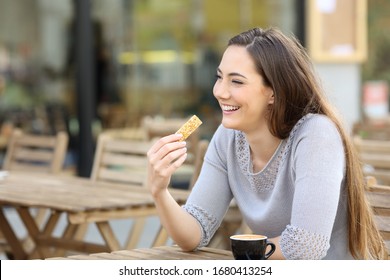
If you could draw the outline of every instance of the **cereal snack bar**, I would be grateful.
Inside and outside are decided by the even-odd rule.
[[[202,121],[195,115],[193,115],[186,123],[182,125],[182,127],[175,133],[177,134],[181,134],[184,136],[178,141],[183,141],[187,139],[202,123]]]

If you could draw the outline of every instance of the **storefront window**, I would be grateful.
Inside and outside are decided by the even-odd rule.
[[[220,112],[212,93],[212,88],[215,81],[215,71],[227,41],[230,37],[239,32],[255,26],[265,27],[273,25],[290,32],[295,32],[295,10],[294,1],[246,0],[233,0],[229,1],[219,0],[179,0],[168,1],[150,0],[146,1],[136,0],[122,1],[122,34],[116,45],[116,52],[115,56],[118,60],[120,86],[121,97],[131,120],[137,124],[144,115],[160,115],[164,117],[177,116],[183,116],[195,113],[206,119],[209,126],[210,135],[214,131],[219,122]]]
[[[296,32],[296,1],[283,0],[111,0],[91,0],[91,11],[95,41],[94,50],[96,54],[95,65],[96,112],[103,128],[139,125],[143,115],[159,115],[166,117],[197,114],[204,120],[209,131],[205,137],[209,137],[219,123],[220,112],[212,94],[215,72],[228,38],[239,32],[255,26],[267,27],[273,25],[289,32]],[[65,107],[70,121],[76,114],[74,77],[72,72],[70,54],[72,41],[70,29],[74,20],[74,2],[70,0],[33,0],[29,1],[17,0],[0,0],[1,7],[9,7],[0,11],[0,64],[1,122],[17,120],[11,117],[10,111],[34,111],[49,104],[56,104]],[[35,126],[35,130],[46,131],[44,122],[31,122],[38,116],[27,116],[21,123]]]

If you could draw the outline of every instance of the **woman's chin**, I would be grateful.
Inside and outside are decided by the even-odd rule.
[[[226,119],[222,119],[222,122],[221,122],[224,127],[228,129],[234,129],[239,130],[239,129],[233,122],[225,120]]]

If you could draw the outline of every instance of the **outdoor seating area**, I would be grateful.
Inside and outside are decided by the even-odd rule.
[[[355,145],[362,163],[363,170],[366,175],[375,177],[379,183],[383,184],[390,185],[390,140],[382,140],[364,139],[359,136],[355,136],[353,139]]]
[[[47,135],[24,133],[19,129],[15,129],[7,144],[3,170],[7,172],[0,183],[0,224],[1,250],[8,258],[15,259],[62,257],[83,253],[88,254],[125,249],[129,250],[145,247],[145,235],[148,235],[148,248],[173,244],[163,227],[159,224],[156,210],[149,192],[145,187],[147,166],[146,153],[156,138],[147,135],[144,127],[104,130],[98,136],[90,178],[82,178],[63,169],[68,146],[68,138],[66,132],[60,132],[55,135]],[[187,139],[193,146],[191,159],[186,163],[186,167],[177,171],[177,177],[181,179],[180,187],[170,186],[179,203],[184,203],[199,174],[208,145],[208,140],[199,138],[199,134],[195,133]],[[111,224],[117,220],[121,220],[122,224],[128,229],[125,239],[120,241]],[[175,119],[175,123],[167,121],[169,129],[162,129],[157,136],[162,136],[166,133],[174,133],[187,119],[179,120]],[[85,238],[92,232],[103,242],[91,243]],[[16,215],[22,222],[22,228],[15,226],[9,218]],[[214,241],[214,247],[228,250],[228,245]],[[220,230],[216,235],[215,240],[221,239],[228,232]],[[154,222],[153,230],[147,229],[147,223],[151,218]],[[235,223],[242,218],[236,214]],[[239,211],[233,204],[231,211]],[[165,123],[160,120],[160,127]]]
[[[102,131],[98,136],[90,178],[82,178],[73,173],[65,172],[63,168],[68,147],[68,136],[64,131],[53,135],[34,135],[15,128],[8,140],[2,169],[8,172],[0,183],[0,217],[1,249],[8,258],[22,259],[37,258],[109,259],[116,257],[127,258],[144,251],[136,251],[141,248],[158,248],[172,245],[172,241],[159,223],[156,210],[151,197],[145,186],[147,164],[146,153],[156,138],[175,132],[186,119],[165,120],[160,119],[152,131],[151,117],[146,117],[141,126]],[[390,141],[364,138],[356,134],[353,139],[369,181],[367,195],[372,206],[380,229],[390,253],[390,222],[389,218],[390,184]],[[209,141],[199,138],[199,132],[189,136],[188,141],[192,148],[190,157],[182,174],[178,171],[177,178],[186,178],[186,187],[170,186],[178,201],[184,203],[198,177]],[[236,233],[250,233],[238,209],[233,201],[223,222],[208,247],[218,250],[229,250],[230,246],[229,236]],[[26,234],[22,236],[7,217],[8,211],[13,211],[22,222]],[[121,242],[111,224],[116,220],[121,220],[128,230],[124,239],[122,232]],[[92,243],[85,238],[92,230],[103,242]],[[62,225],[63,231],[55,236],[54,232],[64,218],[66,222]],[[146,229],[149,218],[154,218],[154,230]],[[149,239],[147,247],[141,241],[146,231]],[[119,250],[131,250],[125,253]]]
[[[110,221],[118,219],[134,219],[145,217],[156,216],[156,210],[152,199],[148,191],[136,185],[118,185],[96,182],[89,179],[65,175],[41,174],[15,171],[10,173],[1,183],[0,200],[0,217],[1,231],[10,248],[7,255],[15,259],[45,258],[57,256],[64,256],[73,252],[93,253],[106,252],[123,249],[111,227]],[[20,239],[18,229],[13,227],[11,222],[7,218],[7,212],[11,210],[16,211],[26,229],[27,235],[33,242],[33,246],[26,248],[23,243],[24,238]],[[85,241],[83,227],[92,224],[97,228],[103,243],[92,243]],[[50,209],[49,215],[40,227],[32,215],[32,210],[38,208]],[[66,225],[60,236],[54,236],[53,232],[58,224],[61,215],[66,215]],[[184,203],[189,192],[183,190],[172,190],[173,195],[178,202]]]
[[[366,193],[370,204],[373,210],[375,217],[375,221],[377,224],[381,234],[385,241],[389,257],[390,255],[390,185],[383,185],[379,184],[374,177],[368,177],[368,189]]]
[[[19,129],[15,129],[8,141],[2,169],[8,172],[2,180],[0,194],[2,251],[7,253],[8,257],[20,259],[35,257],[46,256],[46,252],[63,255],[70,250],[90,252],[96,250],[109,251],[120,248],[109,225],[109,220],[128,218],[128,222],[132,225],[127,244],[123,248],[135,248],[140,237],[147,217],[156,215],[150,195],[143,185],[146,178],[146,153],[152,143],[147,140],[135,140],[117,137],[109,133],[101,133],[98,138],[91,175],[89,179],[79,177],[71,173],[64,172],[63,168],[68,147],[68,135],[64,132],[60,132],[55,135],[41,135],[24,133]],[[52,241],[46,250],[37,249],[43,242],[40,238],[44,235],[50,238],[59,219],[62,214],[67,215],[68,224],[63,231],[62,241],[66,239],[65,245],[58,241]],[[108,246],[80,245],[90,225],[91,221],[102,235]],[[15,211],[23,222],[27,232],[26,236],[19,238],[20,234],[8,221],[5,212]],[[108,208],[103,202],[99,202],[99,196],[110,202]],[[70,217],[81,211],[86,216],[75,218]],[[84,186],[94,186],[95,182],[99,186],[83,191]],[[107,184],[109,188],[107,192],[99,184]],[[50,246],[61,247],[53,253]],[[94,207],[85,212],[91,202]],[[92,218],[97,212],[101,213],[98,218]],[[156,235],[163,230],[157,225],[158,231]],[[127,215],[129,205],[132,209]],[[68,241],[73,245],[66,245]],[[10,190],[6,189],[9,183]],[[121,209],[116,211],[110,208]],[[186,201],[182,196],[181,201]],[[159,244],[163,244],[160,238]],[[28,238],[30,243],[25,242]]]
[[[153,142],[146,134],[142,127],[137,128],[109,130],[98,135],[93,166],[90,178],[84,178],[62,171],[67,147],[67,135],[61,132],[54,136],[25,134],[17,128],[9,139],[3,169],[8,172],[0,183],[0,216],[1,250],[10,258],[20,259],[39,258],[61,258],[66,257],[77,259],[113,258],[119,254],[123,258],[130,258],[140,248],[155,248],[172,244],[166,232],[157,221],[153,231],[148,230],[149,246],[141,244],[140,240],[144,237],[147,223],[151,217],[158,221],[156,210],[149,192],[145,187],[146,171],[146,153]],[[390,159],[385,153],[390,151],[388,141],[364,139],[356,134],[353,139],[365,168],[368,181],[367,195],[375,213],[375,218],[390,254],[390,222],[389,218],[390,188],[388,170]],[[220,228],[208,246],[220,250],[230,250],[229,236],[236,233],[250,233],[233,201],[231,206]],[[191,162],[192,174],[188,179],[186,189],[171,187],[177,201],[184,203],[199,173],[208,144],[207,140],[197,139],[194,158]],[[115,220],[125,221],[128,231],[125,241],[120,241],[111,224]],[[8,211],[14,211],[23,223],[26,235],[21,237],[18,231],[7,218]],[[85,237],[89,231],[94,231],[104,242],[90,243]],[[60,223],[62,215],[66,222],[60,235],[55,236],[54,232]],[[164,133],[170,133],[177,130],[177,126]],[[127,252],[117,250],[137,250]],[[366,167],[372,165],[372,170]],[[120,253],[110,253],[116,251]]]

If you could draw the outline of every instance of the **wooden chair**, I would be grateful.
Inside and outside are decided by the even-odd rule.
[[[390,259],[390,186],[386,185],[378,185],[374,177],[368,177],[368,187],[366,193],[369,202],[373,210],[375,216],[375,220],[382,235],[385,241],[389,257]]]
[[[18,129],[14,129],[10,138],[7,144],[6,152],[2,168],[8,171],[26,171],[57,174],[62,172],[68,145],[68,134],[64,132],[59,132],[55,135],[40,135],[25,133]],[[38,226],[41,226],[47,214],[46,209],[39,208],[34,216],[35,220]],[[0,251],[8,251],[8,246],[3,238],[0,242]],[[25,246],[28,247],[30,240],[26,239],[24,240]],[[2,239],[2,235],[0,231],[0,235]]]
[[[55,135],[39,135],[23,133],[20,129],[15,129],[10,139],[9,138],[3,165],[3,169],[9,171],[18,170],[35,172],[58,173],[63,170],[64,163],[68,144],[68,135],[64,132],[59,132]]]
[[[209,141],[205,139],[201,139],[197,144],[197,147],[194,162],[194,167],[190,182],[189,189],[191,190],[193,187],[200,173],[203,163],[205,154],[207,150],[209,143]]]
[[[91,180],[119,184],[122,186],[128,183],[137,184],[141,187],[145,187],[145,182],[147,174],[147,162],[146,153],[153,143],[153,140],[138,140],[129,138],[125,134],[115,133],[100,133],[94,158],[94,162],[91,174]],[[132,227],[125,245],[125,249],[130,249],[135,248],[138,244],[146,223],[147,217],[134,218]],[[203,140],[198,142],[198,150],[200,152],[195,155],[194,164],[195,169],[191,178],[191,182],[195,182],[199,173],[208,144],[208,140]],[[151,244],[152,247],[166,245],[169,239],[168,235],[161,225],[160,226]],[[86,231],[86,226],[80,226],[75,237],[79,239],[83,237]]]
[[[124,184],[129,183],[144,186],[147,173],[147,161],[146,154],[152,143],[148,141],[144,141],[113,137],[113,136],[103,133],[99,135],[97,146],[94,157],[94,161],[91,175],[91,179],[95,181],[105,181]]]
[[[147,176],[147,158],[146,154],[152,143],[149,141],[137,140],[125,138],[117,137],[109,134],[101,133],[98,138],[98,143],[95,153],[93,166],[91,176],[91,180],[103,182],[109,182],[117,184],[124,185],[128,183],[132,184],[136,184],[144,188]],[[131,249],[136,247],[142,234],[147,218],[145,217],[139,217],[134,219],[128,238],[125,245],[126,249]]]
[[[352,131],[353,135],[359,135],[359,136],[364,138],[365,139],[378,140],[387,141],[385,140],[390,140],[390,123],[388,119],[386,120],[376,120],[378,121],[370,120],[366,120],[357,122],[353,124]]]
[[[102,133],[98,139],[98,144],[96,149],[93,167],[91,175],[91,180],[102,181],[107,181],[117,183],[122,185],[127,183],[138,184],[143,188],[146,177],[146,169],[147,165],[146,152],[153,143],[148,141],[133,140],[126,137],[120,138],[113,136],[113,134],[106,134]],[[200,140],[197,144],[196,154],[194,156],[194,169],[191,177],[190,190],[198,178],[203,162],[204,156],[206,152],[209,142],[208,140]],[[146,217],[135,218],[125,246],[128,249],[136,248],[145,226]],[[164,228],[160,225],[156,235],[150,246],[154,247],[166,245],[169,239],[168,235]],[[241,217],[237,207],[233,207],[226,221],[227,224],[231,223],[243,225]],[[85,228],[80,227],[77,238],[81,238],[85,232]]]
[[[147,158],[146,154],[153,142],[148,141],[131,139],[125,137],[118,137],[118,134],[107,133],[103,132],[98,137],[97,146],[95,152],[93,166],[90,179],[94,181],[105,182],[109,182],[114,188],[116,184],[120,188],[126,187],[126,184],[137,185],[144,189],[147,176]],[[125,249],[131,249],[136,248],[143,233],[148,216],[133,218],[132,225],[125,245]],[[88,228],[87,224],[78,225],[73,238],[79,240],[83,239]],[[104,230],[102,227],[98,230]],[[151,246],[155,245],[152,242]]]
[[[359,155],[361,162],[363,166],[363,170],[366,176],[372,176],[376,178],[380,184],[390,185],[390,141],[384,140],[378,140],[364,139],[359,136],[354,136],[353,141]]]

